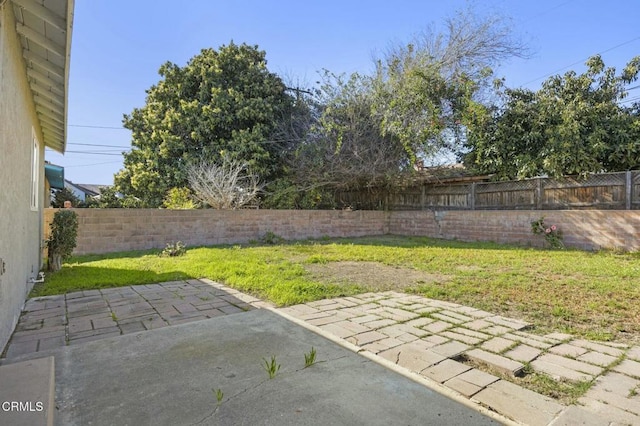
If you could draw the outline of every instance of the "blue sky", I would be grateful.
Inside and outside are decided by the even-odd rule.
[[[229,42],[255,44],[265,51],[269,69],[291,81],[311,84],[318,79],[318,70],[327,69],[335,73],[371,72],[374,58],[393,42],[405,42],[428,26],[441,24],[445,18],[469,4],[465,0],[325,1],[320,2],[235,0],[189,0],[182,2],[163,0],[77,0],[75,7],[69,88],[67,153],[63,156],[47,149],[46,159],[65,168],[65,177],[75,183],[112,184],[114,174],[122,167],[121,151],[130,149],[130,132],[121,128],[123,115],[145,104],[145,90],[159,81],[158,69],[163,62],[170,61],[182,66],[203,48],[217,48]],[[584,59],[601,51],[606,65],[620,69],[634,56],[640,55],[640,2],[636,0],[540,0],[536,1],[508,0],[477,0],[471,4],[479,14],[501,14],[511,20],[515,36],[523,40],[533,53],[530,59],[512,59],[496,69],[497,76],[505,77],[507,86],[537,89],[548,75],[565,73],[570,68],[582,73]],[[640,89],[630,92],[630,97],[640,96]]]

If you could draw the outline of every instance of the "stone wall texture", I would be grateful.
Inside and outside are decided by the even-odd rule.
[[[587,250],[609,249],[640,250],[640,211],[615,210],[521,211],[400,211],[396,212],[324,210],[315,211],[299,210],[173,210],[151,209],[76,209],[79,221],[78,244],[75,253],[82,254],[163,248],[169,243],[180,241],[189,246],[243,243],[259,239],[269,231],[288,240],[329,237],[348,237],[389,234],[430,237],[464,241],[490,241],[525,246],[544,247],[544,239],[531,233],[530,223],[544,215],[547,225],[555,224],[563,231],[565,246]],[[56,209],[45,209],[45,232]]]
[[[420,235],[452,240],[471,241],[489,241],[526,246],[541,247],[545,245],[543,236],[532,235],[530,223],[544,216],[546,225],[554,224],[563,232],[564,244],[568,247],[586,250],[617,249],[632,251],[640,250],[640,211],[635,210],[516,210],[502,211],[417,211],[393,212],[390,218],[389,233],[401,235]]]

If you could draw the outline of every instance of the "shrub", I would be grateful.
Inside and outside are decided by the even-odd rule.
[[[48,266],[50,271],[57,271],[61,269],[62,261],[70,257],[76,245],[77,231],[78,226],[77,215],[74,211],[67,209],[57,211],[54,215],[52,223],[50,224],[51,234],[47,241],[48,257]]]
[[[334,194],[331,190],[323,188],[318,188],[302,189],[298,187],[290,180],[286,178],[281,178],[269,183],[265,189],[264,197],[261,206],[270,209],[332,209],[336,208],[336,202]]]
[[[196,209],[197,207],[192,198],[192,194],[189,188],[171,188],[167,193],[163,201],[163,207],[170,209]]]
[[[180,241],[173,243],[168,243],[159,256],[166,257],[172,257],[181,256],[186,253],[186,246]]]
[[[546,241],[552,249],[561,249],[565,248],[563,241],[563,237],[562,232],[556,225],[547,226],[544,221],[544,217],[538,218],[538,220],[531,222],[532,231],[534,235],[543,235]]]
[[[270,231],[267,231],[259,240],[261,243],[271,245],[275,245],[283,243],[285,241],[284,238]]]

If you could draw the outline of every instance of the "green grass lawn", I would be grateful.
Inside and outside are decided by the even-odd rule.
[[[330,297],[355,294],[373,290],[366,282],[339,282],[321,278],[305,269],[310,265],[330,266],[343,261],[376,262],[398,268],[398,279],[402,279],[402,270],[422,271],[427,275],[442,278],[417,283],[403,290],[428,297],[459,303],[533,322],[539,331],[563,331],[598,340],[640,340],[640,253],[590,252],[570,250],[551,251],[484,243],[465,243],[414,237],[375,237],[292,242],[276,245],[245,245],[190,248],[183,257],[158,257],[159,251],[134,252],[72,257],[58,273],[48,274],[45,284],[36,287],[31,296],[50,295],[82,290],[206,277],[281,305],[287,305]]]

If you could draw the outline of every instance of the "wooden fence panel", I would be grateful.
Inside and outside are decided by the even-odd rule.
[[[630,178],[631,183],[630,198],[629,209],[640,209],[640,171],[633,173],[631,179]]]
[[[471,199],[471,184],[461,184],[453,186],[423,186],[424,194],[425,194],[421,209],[426,209],[441,208],[445,207],[449,209],[469,209],[471,206],[470,197]]]
[[[561,180],[549,179],[543,179],[543,209],[574,209],[587,208],[610,209],[625,209],[626,202],[625,187],[626,173],[608,174],[590,175],[586,179],[566,178]]]
[[[537,184],[535,180],[525,180],[523,181],[493,182],[489,183],[476,183],[475,196],[475,209],[536,209],[536,192]]]
[[[339,208],[350,208],[356,210],[388,210],[387,203],[386,191],[376,190],[378,191],[366,190],[360,191],[341,191],[336,194],[336,202]]]
[[[339,207],[350,207],[354,209],[379,210],[418,210],[435,209],[458,210],[508,210],[531,209],[543,210],[566,209],[640,209],[640,171],[588,175],[588,178],[566,177],[561,179],[537,178],[519,181],[493,182],[467,182],[446,184],[440,183],[417,183],[404,188],[386,189],[369,189],[362,191],[344,191],[336,193],[336,199]]]
[[[421,188],[417,187],[410,187],[400,192],[392,192],[387,195],[387,204],[389,210],[421,210],[422,194]]]

